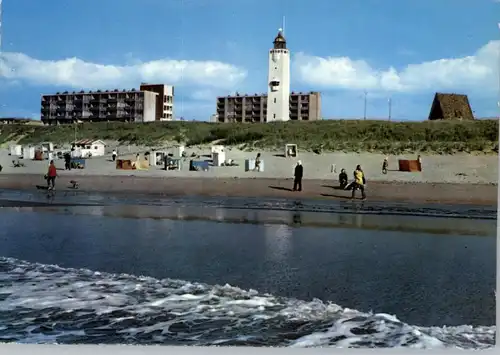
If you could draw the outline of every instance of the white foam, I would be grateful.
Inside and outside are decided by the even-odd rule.
[[[493,346],[496,327],[416,327],[403,323],[394,315],[364,313],[315,299],[310,302],[261,294],[254,290],[245,291],[229,285],[213,286],[176,280],[159,280],[152,277],[108,274],[81,269],[65,269],[57,266],[36,264],[12,259],[0,258],[0,283],[0,312],[11,312],[11,317],[0,323],[0,341],[7,339],[30,343],[89,342],[121,342],[142,344],[149,343],[207,345],[241,344],[304,347],[330,346],[335,347],[393,347],[482,349]]]

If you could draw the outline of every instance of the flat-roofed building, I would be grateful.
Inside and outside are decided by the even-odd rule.
[[[156,121],[170,121],[174,119],[174,87],[170,85],[158,84],[153,84],[143,83],[139,86],[141,91],[149,91],[154,92],[158,94],[156,98]]]
[[[156,101],[157,93],[149,91],[141,91],[133,89],[131,90],[117,90],[68,92],[68,91],[51,95],[42,95],[41,100],[41,121],[45,124],[61,124],[77,122],[94,122],[111,121],[134,122],[148,122],[155,121],[156,117]]]
[[[216,107],[217,122],[245,122],[249,123],[254,122],[267,122],[267,94],[242,95],[238,94],[232,96],[218,97]],[[291,92],[289,100],[289,120],[313,121],[321,119],[321,96],[320,92]]]

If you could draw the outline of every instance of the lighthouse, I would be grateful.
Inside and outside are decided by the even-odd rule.
[[[273,43],[273,47],[269,52],[268,86],[267,105],[267,114],[266,116],[267,122],[282,121],[289,121],[290,79],[290,53],[286,45],[286,41],[282,29],[280,29]]]

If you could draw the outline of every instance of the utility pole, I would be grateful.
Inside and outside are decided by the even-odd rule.
[[[364,92],[364,114],[363,119],[366,120],[367,116],[367,94],[368,94],[366,90]]]
[[[392,98],[389,98],[388,101],[388,120],[391,121],[392,109]]]

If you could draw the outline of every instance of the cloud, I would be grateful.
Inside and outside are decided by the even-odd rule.
[[[89,62],[76,58],[70,58],[59,60],[39,60],[22,53],[7,53],[2,54],[0,61],[0,78],[11,80],[19,80],[33,84],[58,86],[79,89],[118,88],[136,87],[141,82],[153,82],[179,85],[203,86],[228,89],[233,87],[244,80],[247,74],[246,70],[233,65],[217,61],[203,61],[163,59],[146,62],[136,62],[125,65],[108,65]]]
[[[297,75],[300,81],[312,86],[335,89],[346,89],[403,92],[417,92],[443,90],[468,89],[475,89],[483,91],[498,92],[498,54],[500,50],[500,41],[490,41],[473,55],[460,58],[454,58],[442,59],[415,64],[410,64],[400,70],[393,67],[385,69],[376,69],[364,60],[356,60],[346,57],[322,57],[312,56],[302,53],[297,54],[293,62],[294,75]]]

